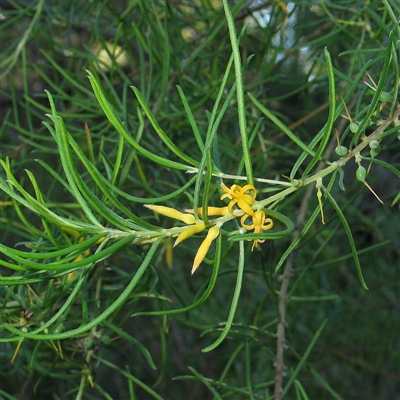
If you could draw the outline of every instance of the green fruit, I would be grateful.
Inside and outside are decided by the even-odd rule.
[[[381,150],[381,147],[379,146],[376,148],[371,148],[370,150],[370,154],[371,158],[373,158],[379,154]]]
[[[105,335],[101,337],[101,341],[106,345],[109,345],[112,341],[110,337],[106,335]]]
[[[356,179],[361,182],[364,182],[366,177],[366,169],[362,166],[361,165],[357,168],[356,175]]]
[[[83,345],[86,350],[91,350],[93,346],[94,342],[93,338],[87,337],[83,339]]]
[[[346,155],[348,151],[348,149],[344,146],[337,146],[335,150],[335,151],[337,155],[342,157]]]
[[[380,96],[380,100],[384,103],[388,103],[388,102],[390,103],[392,101],[392,97],[390,93],[383,91]]]
[[[359,125],[357,123],[353,122],[350,123],[350,128],[351,132],[356,133],[358,131]]]
[[[379,141],[377,140],[372,140],[369,142],[369,146],[371,149],[375,149],[379,147]]]
[[[58,325],[57,328],[56,327],[52,333],[60,333],[64,331],[65,329],[65,327],[62,323]]]

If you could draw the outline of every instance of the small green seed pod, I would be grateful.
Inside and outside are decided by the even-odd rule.
[[[352,133],[356,133],[359,127],[359,125],[357,123],[353,122],[351,122],[350,125],[350,129]]]
[[[94,340],[92,338],[88,337],[87,337],[83,339],[83,345],[86,350],[91,350],[94,344]]]
[[[105,335],[101,336],[101,342],[105,344],[106,345],[107,345],[111,344],[112,340],[109,336]]]
[[[356,175],[356,179],[361,182],[363,182],[365,181],[366,173],[366,169],[362,166],[361,165],[357,168]]]
[[[369,146],[371,149],[375,149],[379,147],[379,141],[377,140],[373,140],[369,142]]]
[[[379,154],[381,150],[381,147],[379,146],[376,148],[371,148],[370,150],[370,154],[371,158],[373,158]]]
[[[348,150],[345,146],[340,146],[342,145],[338,146],[335,149],[336,154],[341,157],[345,156],[347,154]]]
[[[387,103],[392,101],[392,97],[391,93],[383,91],[380,96],[380,101],[384,102],[382,103]]]
[[[303,184],[302,180],[294,179],[292,180],[291,181],[292,185],[297,188],[301,187]]]
[[[62,323],[58,325],[57,328],[56,327],[52,333],[62,333],[65,329],[64,323],[63,325]]]

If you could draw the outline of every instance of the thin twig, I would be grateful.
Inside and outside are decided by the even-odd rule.
[[[286,305],[288,301],[287,295],[290,279],[292,275],[294,257],[295,253],[294,250],[288,258],[285,265],[284,271],[281,277],[281,286],[278,295],[278,307],[279,317],[277,325],[277,349],[275,363],[275,385],[274,396],[275,400],[280,400],[283,388],[283,379],[285,375],[284,354],[286,347],[285,330],[286,324]],[[296,222],[296,228],[292,235],[292,241],[294,241],[299,235],[301,231],[301,227],[305,218],[311,196],[313,192],[313,188],[311,185],[307,187]]]

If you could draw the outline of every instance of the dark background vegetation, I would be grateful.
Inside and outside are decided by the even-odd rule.
[[[23,181],[25,168],[35,173],[47,202],[66,203],[70,200],[33,159],[41,158],[55,167],[59,161],[54,142],[41,122],[50,109],[43,89],[50,90],[70,132],[85,149],[85,122],[89,127],[98,167],[106,169],[115,156],[117,138],[92,94],[86,70],[97,71],[107,91],[109,99],[132,133],[138,127],[137,101],[129,86],[138,87],[163,129],[181,149],[197,160],[200,155],[175,86],[182,86],[197,121],[204,130],[232,49],[222,4],[219,0],[57,1],[8,1],[0,1],[2,57],[0,154],[11,158],[15,174]],[[216,337],[215,329],[226,317],[234,284],[237,254],[226,245],[221,275],[213,295],[205,304],[189,313],[166,318],[142,316],[130,318],[133,312],[175,308],[190,304],[203,288],[210,272],[206,264],[192,278],[189,273],[193,255],[193,243],[183,244],[174,253],[173,270],[167,268],[165,254],[159,252],[142,282],[129,301],[111,318],[113,323],[147,347],[158,369],[153,371],[135,346],[105,326],[89,348],[82,337],[61,342],[64,359],[53,349],[60,344],[25,340],[12,364],[15,343],[0,343],[0,398],[35,399],[74,399],[85,367],[102,389],[86,387],[83,398],[129,399],[129,383],[120,371],[125,371],[154,389],[163,399],[216,399],[198,376],[222,383],[216,389],[223,398],[241,399],[248,398],[248,369],[255,398],[259,399],[274,379],[276,296],[280,277],[272,273],[289,240],[262,244],[261,250],[248,254],[243,291],[232,332],[222,345],[207,355],[200,351]],[[293,371],[320,325],[327,318],[328,322],[298,378],[311,399],[394,399],[400,397],[400,354],[399,207],[390,205],[400,186],[394,175],[374,164],[367,180],[386,204],[380,205],[373,195],[353,178],[356,166],[350,162],[345,169],[345,193],[335,188],[331,191],[344,211],[353,232],[369,292],[361,287],[345,232],[331,207],[326,203],[326,226],[317,221],[296,251],[292,298],[287,309],[287,379]],[[243,61],[253,55],[244,73],[245,89],[272,110],[308,144],[325,122],[328,112],[328,84],[323,57],[324,46],[328,48],[336,70],[353,80],[366,61],[384,49],[392,22],[380,1],[237,1],[231,2],[238,32],[249,23],[240,47]],[[299,150],[267,119],[251,147],[254,173],[258,177],[273,179],[289,174]],[[164,170],[140,156],[126,159],[128,173],[123,190],[137,196],[160,196],[183,185],[189,178],[184,172]],[[101,273],[102,289],[100,309],[115,299],[144,255],[147,247],[131,246],[108,260],[87,281],[86,295],[95,299],[96,283]],[[235,174],[242,155],[234,100],[218,131],[222,171]],[[1,242],[10,246],[27,239],[17,227],[4,229],[17,219],[14,208],[5,206],[1,210]],[[400,141],[388,136],[380,158],[398,167],[400,163]],[[372,90],[361,86],[347,106],[352,116],[370,100]],[[140,142],[156,153],[168,155],[148,123]],[[303,194],[300,190],[280,208],[295,221]],[[183,209],[190,206],[190,197],[183,195],[167,205]],[[248,104],[248,124],[253,128],[261,114]],[[337,295],[332,301],[300,301],[303,296]],[[349,82],[337,77],[337,95],[345,96]],[[62,304],[63,294],[58,293],[47,310],[50,314]],[[154,398],[135,383],[136,399]],[[82,312],[76,304],[76,320],[65,321],[65,325],[78,326]],[[336,123],[341,135],[349,126],[341,118]],[[128,204],[137,214],[144,213],[142,204]],[[92,303],[87,319],[97,314],[99,305]],[[27,295],[25,290],[15,290],[14,302]],[[379,80],[379,62],[368,73]],[[44,283],[33,288],[37,294],[49,287]],[[318,205],[315,195],[310,200],[310,212]],[[3,311],[1,325],[12,318]],[[234,351],[240,352],[225,372]],[[83,363],[88,351],[93,353],[88,364]],[[0,287],[2,298],[10,289]],[[294,389],[287,394],[288,399],[295,398]],[[217,189],[210,198],[218,202]],[[39,5],[43,9],[34,21]]]

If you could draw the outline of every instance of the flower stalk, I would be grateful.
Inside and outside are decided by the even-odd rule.
[[[201,244],[196,254],[192,268],[191,273],[192,274],[196,271],[199,266],[204,259],[212,243],[218,236],[220,232],[220,227],[217,225],[215,225],[210,228],[206,237],[202,243]]]

